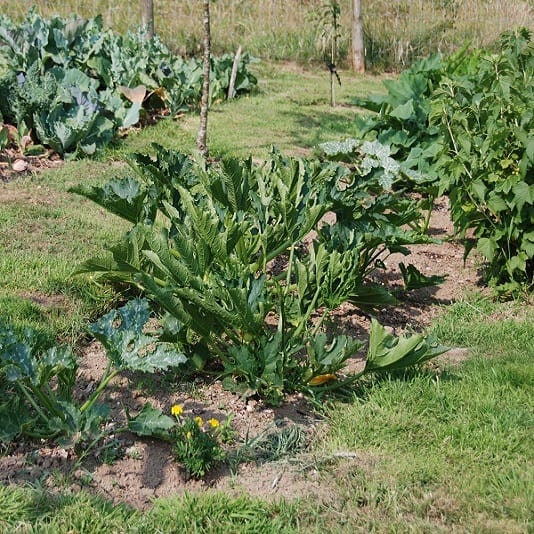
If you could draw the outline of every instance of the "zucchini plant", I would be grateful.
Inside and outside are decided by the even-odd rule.
[[[110,406],[98,402],[111,380],[121,371],[154,372],[183,364],[186,360],[185,356],[168,343],[155,343],[156,338],[143,332],[150,315],[148,302],[136,298],[118,310],[114,310],[89,327],[89,331],[104,345],[109,362],[98,385],[86,400],[81,400],[75,397],[78,364],[71,347],[53,347],[44,351],[39,348],[38,337],[34,331],[17,332],[7,324],[0,323],[0,429],[0,442],[10,442],[21,436],[44,439],[58,438],[75,444],[88,443],[102,434],[101,425],[108,418],[111,411]]]
[[[427,241],[417,225],[421,215],[409,201],[392,194],[378,179],[373,183],[355,178],[342,166],[285,157],[275,151],[263,165],[253,165],[251,160],[225,159],[216,167],[155,145],[156,156],[135,155],[130,159],[138,178],[115,179],[103,187],[83,186],[73,189],[134,224],[107,256],[86,261],[76,272],[128,284],[140,290],[163,313],[168,335],[198,369],[220,365],[226,387],[247,395],[257,393],[276,404],[287,391],[308,390],[318,376],[333,375],[343,367],[345,360],[359,349],[363,343],[336,332],[327,336],[324,326],[333,311],[346,301],[369,310],[395,301],[395,297],[382,286],[369,281],[369,273],[383,265],[384,254],[396,252],[408,253],[407,244]],[[331,211],[337,222],[326,224],[324,216]]]

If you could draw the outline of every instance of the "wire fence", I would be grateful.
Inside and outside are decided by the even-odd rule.
[[[468,42],[475,46],[489,46],[505,30],[523,26],[534,30],[534,0],[362,0],[367,64],[378,69],[402,68],[416,59],[437,51],[448,53]],[[329,0],[217,0],[211,4],[213,49],[217,53],[232,51],[241,45],[254,55],[268,59],[308,62],[322,59],[318,53],[318,44],[322,22],[320,13]],[[141,0],[40,0],[36,2],[24,0],[0,0],[0,12],[12,18],[20,19],[33,7],[45,16],[58,15],[64,17],[74,14],[90,18],[101,14],[107,27],[120,32],[136,29],[141,22]],[[155,28],[160,37],[172,48],[183,54],[194,54],[200,49],[202,41],[202,2],[198,0],[154,0]],[[340,52],[342,57],[346,55],[350,46],[351,0],[340,0],[341,18]]]

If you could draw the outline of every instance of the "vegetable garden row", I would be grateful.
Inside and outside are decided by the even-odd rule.
[[[116,138],[119,130],[136,125],[150,113],[161,112],[171,116],[197,106],[200,102],[202,83],[202,62],[196,58],[184,59],[174,54],[156,37],[149,39],[141,32],[121,36],[103,28],[101,17],[87,20],[74,17],[67,19],[55,18],[47,20],[32,11],[22,23],[15,24],[5,17],[0,18],[0,43],[1,49],[0,74],[0,121],[16,126],[16,138],[9,140],[7,127],[0,132],[0,150],[10,142],[20,142],[27,135],[32,141],[31,151],[38,154],[46,145],[65,157],[90,155]],[[232,55],[212,58],[211,72],[210,99],[214,101],[226,98],[234,59]],[[246,67],[251,58],[245,54],[240,58],[234,87],[236,95],[248,92],[256,85],[256,80]]]
[[[487,259],[488,279],[503,295],[531,289],[534,266],[534,49],[528,29],[503,34],[497,52],[461,50],[451,58],[433,57],[418,63],[386,85],[387,95],[355,102],[375,112],[356,121],[354,139],[322,144],[310,160],[286,157],[275,150],[263,164],[229,158],[213,163],[155,145],[152,155],[131,155],[135,176],[114,179],[100,188],[86,183],[72,189],[132,224],[130,229],[99,258],[88,259],[76,272],[95,281],[115,284],[128,295],[142,295],[87,327],[105,348],[110,363],[94,393],[80,401],[73,395],[78,365],[70,347],[43,348],[31,331],[21,332],[6,324],[0,325],[0,441],[9,442],[24,437],[72,440],[85,445],[102,436],[110,409],[99,401],[107,385],[120,371],[161,372],[210,372],[222,377],[225,387],[246,396],[257,395],[275,405],[288,393],[298,391],[317,399],[337,389],[346,389],[364,374],[394,370],[428,360],[446,349],[420,334],[394,336],[372,319],[364,371],[354,375],[343,374],[346,361],[365,344],[332,328],[331,315],[345,302],[368,312],[395,303],[400,294],[369,279],[391,253],[410,254],[408,246],[432,241],[426,230],[435,197],[448,194],[454,223],[466,244],[466,256],[474,247]],[[174,57],[158,39],[147,41],[140,35],[117,36],[103,30],[99,20],[44,20],[33,13],[19,27],[3,19],[0,31],[5,67],[0,83],[3,120],[16,125],[19,136],[26,135],[66,156],[86,156],[113,139],[118,129],[136,124],[148,107],[166,108],[171,116],[198,103],[202,72],[198,62]],[[147,404],[139,414],[127,417],[125,430],[182,443],[197,428],[180,419],[177,407],[174,419]],[[233,57],[213,61],[212,99],[224,98]],[[426,277],[412,265],[400,264],[406,291],[440,282],[438,277]],[[256,82],[242,62],[236,91],[249,91]],[[146,325],[152,313],[158,315],[158,332],[147,333]],[[220,439],[213,428],[196,436],[200,447],[205,436]],[[189,468],[192,474],[204,474],[203,463]],[[182,448],[183,463],[196,451]]]

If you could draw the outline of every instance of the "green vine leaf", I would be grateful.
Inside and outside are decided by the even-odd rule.
[[[371,322],[369,345],[364,373],[383,371],[390,371],[418,364],[440,355],[448,350],[445,346],[433,345],[420,334],[396,336],[387,332],[385,328],[381,325],[373,318]]]

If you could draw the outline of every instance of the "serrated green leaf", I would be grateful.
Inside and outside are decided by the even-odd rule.
[[[401,262],[399,265],[403,278],[406,292],[408,291],[425,287],[434,286],[442,283],[446,280],[446,276],[433,275],[427,276],[420,272],[412,263],[407,266]]]
[[[307,350],[310,358],[310,362],[314,365],[314,374],[321,373],[334,373],[343,367],[343,365],[347,358],[354,355],[365,344],[361,341],[352,339],[346,336],[338,336],[329,342],[325,333],[320,333],[308,342]]]
[[[150,403],[146,403],[136,417],[128,417],[128,421],[127,426],[130,431],[140,436],[148,436],[163,439],[168,441],[172,440],[172,433],[170,432],[176,424],[176,420],[164,414],[158,409],[152,407]]]
[[[385,287],[377,284],[368,283],[359,285],[349,296],[347,301],[363,310],[375,310],[382,307],[396,304],[398,301]]]
[[[414,109],[413,100],[411,99],[402,104],[396,107],[389,113],[391,116],[401,120],[407,120],[411,118],[414,113]]]
[[[83,196],[93,201],[104,208],[117,215],[133,223],[139,222],[146,213],[145,206],[145,201],[147,192],[136,179],[128,177],[120,179],[113,179],[108,182],[102,187],[81,185],[72,187],[68,190]]]
[[[492,261],[493,258],[498,247],[496,241],[492,238],[480,238],[477,243],[476,248],[488,261]]]
[[[481,180],[475,180],[471,185],[472,188],[479,202],[484,202],[486,196],[487,188],[483,181]]]
[[[103,345],[109,358],[117,369],[150,372],[157,370],[164,370],[184,363],[188,360],[184,354],[175,350],[169,343],[157,343],[157,339],[143,334],[143,329],[150,316],[148,301],[140,299],[134,299],[118,310],[114,310],[104,316],[98,321],[90,326],[90,330]]]
[[[503,211],[507,211],[509,208],[504,198],[503,198],[494,191],[492,191],[488,196],[487,201],[487,205],[493,212],[498,213]]]
[[[5,403],[0,405],[0,442],[5,443],[9,443],[15,440],[23,431],[25,425],[31,424],[32,418],[30,412],[17,396],[13,396]]]

